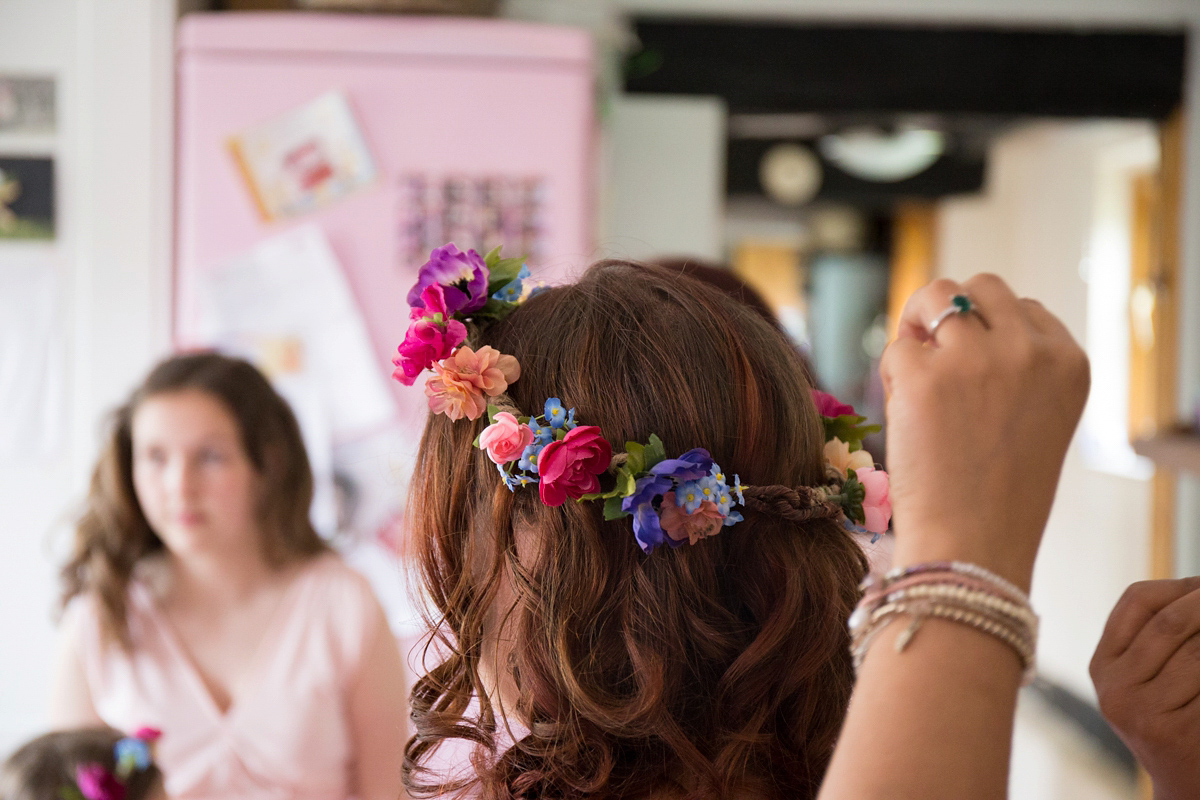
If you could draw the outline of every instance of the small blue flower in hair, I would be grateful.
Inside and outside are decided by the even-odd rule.
[[[560,429],[564,427],[568,421],[568,414],[561,401],[557,398],[549,398],[546,402],[544,408],[544,418],[551,427],[556,429]]]
[[[534,474],[538,474],[537,457],[546,444],[539,444],[536,440],[534,443],[526,447],[518,461],[518,468],[526,472]]]

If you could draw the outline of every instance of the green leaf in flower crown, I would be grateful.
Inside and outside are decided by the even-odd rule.
[[[471,312],[469,316],[473,318],[488,318],[498,321],[502,319],[517,307],[514,304],[505,302],[497,299],[493,297],[489,297],[484,306],[475,312]]]
[[[632,475],[637,475],[645,470],[644,446],[636,442],[626,442],[625,445],[627,457],[626,466]]]
[[[483,256],[485,265],[487,266],[490,272],[496,263],[500,260],[501,246],[499,245],[490,250],[484,257]]]
[[[500,411],[499,407],[492,404],[488,404],[486,409],[488,417],[489,424],[495,423],[496,416]]]
[[[74,786],[64,786],[59,788],[58,793],[59,800],[86,800],[86,798],[78,788]]]
[[[525,258],[508,258],[498,260],[490,269],[488,288],[489,294],[493,294],[503,288],[518,277],[521,268],[525,263]]]
[[[662,461],[666,458],[665,448],[660,438],[655,434],[651,434],[649,438],[649,443],[645,448],[643,453],[644,465],[643,469],[648,470]]]
[[[840,499],[847,516],[854,522],[861,525],[865,523],[865,514],[862,507],[865,496],[865,487],[858,480],[855,474],[851,471],[843,485]]]
[[[629,512],[623,511],[622,506],[623,497],[611,497],[605,501],[603,513],[605,520],[612,520],[621,518],[629,515]]]
[[[880,431],[882,427],[877,424],[864,424],[868,418],[858,415],[843,415],[836,417],[822,417],[825,431],[825,442],[831,441],[835,437],[848,444],[852,453],[862,448],[862,439],[866,436]]]

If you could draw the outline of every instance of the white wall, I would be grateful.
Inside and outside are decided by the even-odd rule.
[[[57,591],[57,565],[68,539],[69,516],[85,491],[87,473],[95,456],[102,414],[122,398],[168,345],[169,308],[172,36],[175,4],[167,0],[3,0],[0,4],[0,71],[50,75],[58,79],[58,129],[54,143],[57,172],[58,237],[52,245],[18,245],[0,242],[0,270],[13,270],[35,258],[54,276],[57,300],[56,317],[63,344],[56,353],[65,382],[62,445],[47,455],[0,461],[0,643],[0,754],[44,727],[53,639],[52,613]]]
[[[1088,338],[1088,288],[1081,271],[1093,220],[1097,176],[1106,156],[1115,146],[1150,135],[1143,123],[1038,123],[1002,136],[990,154],[985,194],[941,202],[937,247],[939,273],[960,281],[978,272],[992,272],[1005,278],[1020,295],[1038,298],[1065,323],[1080,343]],[[1149,545],[1150,491],[1148,482],[1093,470],[1082,458],[1077,438],[1068,455],[1058,493],[1035,574],[1033,601],[1042,618],[1039,657],[1041,671],[1084,696],[1094,696],[1086,667],[1109,612],[1126,585],[1146,576]],[[1111,358],[1113,354],[1091,353],[1093,360]]]
[[[717,262],[723,257],[721,223],[724,204],[725,143],[725,104],[716,98],[656,96],[620,96],[613,101],[608,121],[607,176],[598,251],[601,256],[641,259],[667,255],[694,256]]]

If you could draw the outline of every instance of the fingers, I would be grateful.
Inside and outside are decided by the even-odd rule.
[[[929,349],[923,346],[922,341],[914,337],[901,337],[889,343],[882,356],[879,369],[885,396],[891,398],[894,383],[907,375],[914,375],[929,356]]]
[[[1122,655],[1150,620],[1161,610],[1200,587],[1200,576],[1182,579],[1147,581],[1132,584],[1124,593],[1111,612],[1095,654],[1093,665],[1098,661],[1110,661]]]
[[[1154,677],[1151,684],[1153,694],[1146,699],[1156,710],[1173,711],[1186,705],[1200,695],[1200,672],[1197,668],[1200,663],[1200,634],[1194,634],[1183,642],[1169,657],[1166,662]]]
[[[933,281],[913,294],[905,305],[898,328],[898,338],[911,338],[921,342],[930,341],[929,330],[936,318],[951,305],[953,296],[964,292],[963,287],[957,282],[944,278]],[[967,341],[981,334],[984,330],[979,320],[968,315],[955,314],[941,322],[937,330],[938,344],[949,345],[961,341]]]
[[[1173,601],[1153,615],[1143,628],[1135,636],[1127,649],[1117,660],[1127,665],[1127,675],[1136,682],[1148,681],[1157,675],[1171,656],[1175,654],[1186,641],[1200,632],[1200,588],[1192,591]]]
[[[989,328],[1006,329],[1021,323],[1023,316],[1021,304],[1014,292],[1002,279],[993,274],[977,274],[963,284],[963,288],[978,307],[978,312],[986,322]]]

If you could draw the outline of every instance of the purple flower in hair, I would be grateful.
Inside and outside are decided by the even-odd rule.
[[[648,473],[636,481],[634,493],[622,500],[622,510],[632,514],[635,537],[644,551],[648,553],[667,540],[662,530],[658,512],[654,505],[654,501],[673,490],[677,482],[697,481],[710,473],[714,462],[704,448],[695,448],[674,459],[666,459],[653,466]]]
[[[479,310],[488,300],[488,288],[489,272],[483,258],[473,249],[463,252],[452,243],[432,250],[429,261],[420,268],[417,282],[410,290],[407,296],[407,303],[413,308],[425,307],[422,294],[427,287],[435,284],[443,286],[447,314],[468,313]]]

